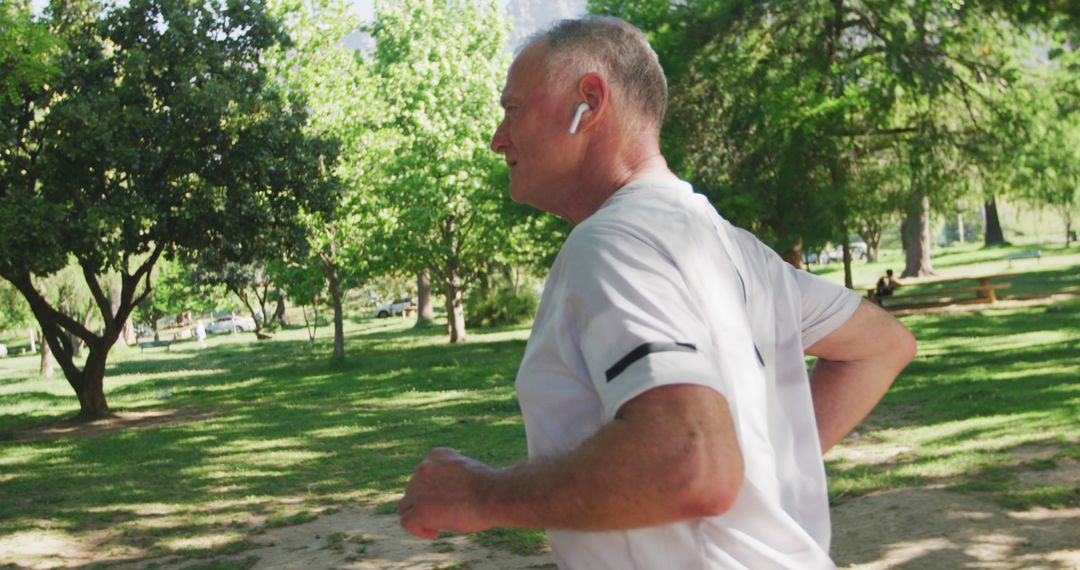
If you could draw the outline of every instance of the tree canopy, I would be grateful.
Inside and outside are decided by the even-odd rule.
[[[505,190],[506,167],[502,159],[487,148],[501,113],[498,101],[510,57],[503,49],[510,25],[498,3],[463,0],[424,0],[380,3],[370,31],[377,45],[370,59],[371,71],[399,137],[388,170],[387,201],[395,219],[396,262],[399,267],[414,273],[428,267],[447,300],[452,342],[465,341],[463,293],[468,278],[489,262],[509,255],[522,228],[532,223],[533,213],[512,206]]]
[[[2,107],[3,175],[0,185],[0,273],[26,297],[65,375],[79,396],[85,416],[107,410],[101,386],[108,351],[135,306],[149,294],[151,269],[160,257],[182,251],[214,251],[224,260],[241,262],[300,241],[294,212],[325,208],[316,180],[321,158],[333,151],[331,144],[302,132],[307,117],[303,100],[287,99],[269,84],[262,63],[263,52],[286,39],[276,22],[256,3],[177,0],[136,0],[110,8],[96,2],[53,2],[43,19],[24,18],[34,29],[57,40],[40,43],[49,53],[16,52],[16,67],[46,69],[39,73],[24,73],[13,89],[22,99]],[[51,306],[38,292],[33,280],[61,269],[71,257],[77,262],[105,324],[98,335]],[[119,304],[112,308],[100,280],[107,272],[120,274]],[[71,359],[73,348],[66,332],[86,342],[91,352],[82,370]]]
[[[671,107],[661,143],[674,168],[710,197],[724,215],[754,232],[798,264],[800,247],[846,241],[851,232],[875,228],[890,211],[908,211],[907,224],[913,231],[909,251],[919,272],[928,249],[921,226],[927,199],[948,203],[969,190],[967,165],[980,160],[972,151],[994,142],[993,117],[1002,95],[1016,91],[1032,49],[1030,38],[1032,27],[1054,27],[1072,9],[1070,3],[939,2],[927,0],[899,3],[881,0],[745,1],[591,0],[590,12],[623,16],[646,30],[671,82]],[[883,185],[869,190],[861,185],[869,182]],[[883,188],[884,196],[867,195]]]

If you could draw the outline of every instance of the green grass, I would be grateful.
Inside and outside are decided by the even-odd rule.
[[[935,248],[932,254],[932,265],[938,276],[916,280],[920,282],[928,280],[991,275],[1006,275],[998,281],[1011,283],[1011,288],[1002,292],[1007,296],[1014,295],[1063,291],[1080,292],[1080,271],[1075,270],[1080,264],[1080,244],[1067,248],[1062,244],[1017,245],[985,248],[978,244],[957,244],[948,248]],[[877,262],[854,261],[852,265],[852,276],[855,289],[864,291],[875,286],[876,280],[891,268],[898,277],[902,273],[905,263],[903,251],[898,250],[883,250]],[[843,283],[844,275],[843,265],[838,262],[823,266],[810,266],[812,272],[839,283]],[[1011,268],[1004,258],[1006,254],[1032,249],[1040,249],[1043,257],[1039,260],[1029,259],[1014,261]],[[928,286],[914,286],[913,290]]]
[[[392,517],[397,499],[416,463],[434,446],[450,446],[491,464],[504,465],[522,458],[526,444],[512,382],[529,332],[525,326],[471,332],[466,346],[447,346],[443,326],[414,330],[408,320],[350,322],[347,360],[334,363],[328,338],[309,346],[303,330],[284,331],[268,342],[254,342],[250,335],[212,337],[204,351],[182,340],[170,352],[118,349],[110,360],[106,392],[114,411],[174,413],[174,421],[81,437],[59,436],[26,441],[19,439],[26,429],[54,424],[78,411],[74,397],[64,378],[37,378],[35,357],[0,359],[0,538],[47,531],[77,538],[106,535],[101,557],[151,564],[167,555],[183,555],[199,568],[248,568],[257,558],[243,556],[261,532],[277,526],[298,524],[344,507],[365,506]],[[1060,507],[1080,504],[1075,488],[1052,479],[1057,470],[1080,459],[1080,303],[904,317],[919,340],[920,353],[858,435],[829,456],[830,494],[838,502],[872,491],[934,485],[987,497],[1009,508]],[[1080,249],[1045,250],[1042,262],[1015,265],[1014,290],[1060,291],[1080,286]],[[499,529],[469,537],[483,545],[528,555],[546,548],[541,532]],[[989,272],[1003,253],[969,247],[944,252],[937,267],[959,274]],[[327,544],[358,559],[365,555],[366,543],[331,534]],[[859,460],[844,452],[895,450],[889,461]],[[872,276],[894,261],[886,257],[879,265],[857,265],[860,274]],[[1017,449],[1045,450],[1035,459],[1022,459]],[[1023,473],[1035,473],[1048,479],[1034,485]]]
[[[499,549],[523,556],[535,555],[543,552],[547,546],[546,536],[542,531],[529,529],[493,528],[489,530],[470,535],[470,539],[483,546],[490,548]]]
[[[865,443],[877,448],[903,450],[894,460],[881,464],[853,463],[838,458],[829,463],[830,489],[834,502],[875,490],[942,483],[958,491],[986,493],[1006,508],[1018,505],[1056,507],[1080,504],[1076,494],[1030,490],[1018,486],[1021,470],[1048,471],[1058,466],[1043,459],[1024,465],[1014,452],[1023,446],[1043,448],[1060,455],[1075,457],[1080,449],[1080,305],[1075,301],[1054,306],[908,317],[903,319],[919,339],[920,355],[901,376],[862,430]],[[842,456],[847,442],[832,457]]]
[[[34,374],[35,359],[29,357],[0,360],[0,431],[8,440],[0,445],[0,535],[35,531],[47,520],[50,528],[80,535],[107,528],[118,536],[110,547],[116,554],[137,551],[150,555],[177,553],[198,556],[205,548],[241,544],[262,529],[305,522],[329,507],[357,505],[401,491],[413,467],[432,447],[452,445],[465,453],[494,464],[511,463],[524,453],[524,436],[512,384],[529,328],[515,327],[471,334],[472,342],[463,346],[448,346],[439,327],[414,332],[403,320],[368,322],[352,331],[346,362],[332,362],[328,342],[310,348],[301,330],[279,335],[274,341],[257,343],[246,337],[215,337],[205,351],[183,344],[168,352],[120,351],[110,365],[106,392],[115,411],[176,410],[194,420],[145,429],[128,429],[91,437],[62,437],[29,441],[11,441],[22,429],[74,415],[78,405],[62,377],[44,381]]]

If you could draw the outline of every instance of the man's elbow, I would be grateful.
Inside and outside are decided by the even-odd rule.
[[[894,350],[899,363],[900,369],[902,369],[915,359],[917,355],[917,343],[916,339],[909,329],[897,321],[898,328],[894,346]]]
[[[722,515],[732,508],[740,492],[744,476],[744,466],[741,454],[737,452],[725,453],[713,460],[705,460],[687,470],[690,472],[683,479],[678,497],[683,517],[687,519],[710,517]]]

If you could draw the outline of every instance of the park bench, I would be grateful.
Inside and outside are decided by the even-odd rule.
[[[917,289],[912,291],[903,286],[890,296],[875,296],[875,289],[869,289],[867,297],[884,308],[891,311],[906,309],[914,309],[940,307],[959,304],[993,303],[997,301],[997,292],[1010,287],[1011,283],[993,281],[1009,275],[988,275],[979,277],[965,277],[937,280],[918,284],[934,286],[930,289]],[[978,282],[974,285],[939,287],[940,285],[961,284],[965,282]]]
[[[140,351],[150,348],[165,347],[167,351],[171,351],[170,347],[173,341],[163,340],[154,340],[156,341],[141,342],[139,343]]]
[[[1012,262],[1016,260],[1034,258],[1038,261],[1041,261],[1041,251],[1037,249],[1027,250],[1006,254],[1003,258],[1008,261],[1008,267],[1011,268]]]

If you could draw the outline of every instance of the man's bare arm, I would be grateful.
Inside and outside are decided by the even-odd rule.
[[[875,406],[898,375],[916,355],[915,337],[900,322],[876,305],[864,300],[851,318],[839,328],[807,349],[807,353],[819,358],[811,374],[811,388],[822,451],[826,451],[838,442],[857,425]]]
[[[495,526],[597,530],[638,528],[724,513],[734,502],[742,482],[743,464],[728,403],[718,392],[696,385],[676,385],[652,389],[624,405],[615,419],[572,451],[562,456],[523,462],[499,471],[448,449],[435,449],[416,469],[400,506],[403,527],[417,536],[434,538],[440,530],[471,532]]]

